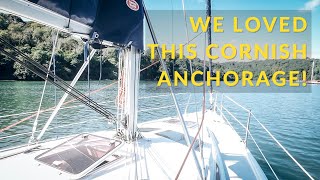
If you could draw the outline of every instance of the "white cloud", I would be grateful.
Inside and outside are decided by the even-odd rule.
[[[309,0],[309,1],[305,3],[303,8],[301,9],[306,10],[313,10],[319,6],[320,6],[320,0]]]

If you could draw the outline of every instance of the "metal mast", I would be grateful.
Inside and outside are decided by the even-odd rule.
[[[118,109],[117,116],[118,121],[117,124],[117,133],[119,137],[127,141],[131,142],[136,140],[139,135],[137,129],[138,105],[139,80],[140,78],[140,67],[141,53],[137,48],[133,46],[129,46],[121,50],[121,53],[119,57],[119,75],[118,80],[119,86],[118,84],[117,111]]]
[[[211,39],[212,33],[211,28],[212,26],[211,21],[210,19],[208,26],[207,36],[208,40],[208,44],[209,46],[212,42],[212,37]],[[210,17],[211,19],[211,0],[207,0],[206,7],[206,17]],[[212,98],[213,90],[212,83],[210,83],[210,108],[214,107],[213,106],[213,96]],[[212,61],[213,60],[209,59],[209,68],[210,76],[212,76],[213,75],[212,70]],[[212,49],[210,49],[210,54],[212,54]]]

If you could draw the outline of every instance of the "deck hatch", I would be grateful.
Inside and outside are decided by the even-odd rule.
[[[114,151],[118,149],[123,143],[122,141],[107,138],[89,134],[83,134],[75,137],[47,151],[39,155],[35,159],[38,161],[67,173],[74,175],[78,178],[82,177],[105,161],[108,157],[112,155]]]

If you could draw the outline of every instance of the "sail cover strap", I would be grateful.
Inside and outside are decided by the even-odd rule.
[[[121,45],[125,45],[132,41],[132,45],[139,49],[143,49],[143,17],[144,17],[142,5],[142,0],[62,0],[15,0],[11,1],[0,1],[0,8],[18,15],[26,17],[36,21],[38,21],[47,25],[55,27],[67,32],[84,35],[90,38],[95,31],[99,34],[99,39],[115,43]]]

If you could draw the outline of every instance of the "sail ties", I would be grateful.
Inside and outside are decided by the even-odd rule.
[[[45,92],[48,79],[50,70],[51,68],[54,57],[56,47],[58,39],[59,33],[59,31],[57,31],[55,37],[53,41],[53,45],[52,52],[48,67],[48,74],[47,72],[46,76],[43,89],[38,109],[36,116],[36,118],[33,125],[32,132],[31,136],[29,140],[29,143],[32,143],[35,139],[35,137],[34,136],[37,128],[39,115],[40,115],[41,109],[42,104]]]

